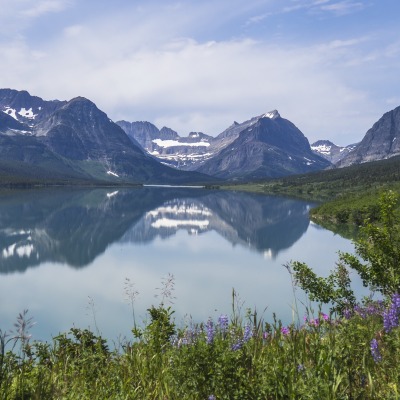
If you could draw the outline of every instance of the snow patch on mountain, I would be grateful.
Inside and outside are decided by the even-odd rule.
[[[117,177],[119,178],[119,175],[114,172],[110,170],[106,172],[108,173],[106,174]]]
[[[321,145],[313,146],[312,144],[311,148],[312,150],[319,153],[323,154],[330,155],[331,150],[332,146],[323,144]],[[345,149],[343,148],[339,150],[342,151]]]
[[[192,143],[186,142],[182,142],[175,140],[169,140],[155,139],[151,141],[157,145],[157,146],[166,148],[171,147],[182,146],[195,147],[202,146],[206,147],[210,146],[210,142],[204,142],[204,141]]]
[[[18,119],[16,115],[16,110],[9,107],[8,108],[7,106],[3,112],[11,116],[12,117],[16,120],[18,120]]]
[[[280,117],[280,115],[278,111],[277,110],[273,110],[273,111],[268,112],[262,115],[262,118],[276,119],[276,118]]]
[[[27,109],[23,108],[21,108],[21,110],[17,113],[23,117],[30,119],[35,119],[35,117],[39,114],[34,114],[32,108]]]

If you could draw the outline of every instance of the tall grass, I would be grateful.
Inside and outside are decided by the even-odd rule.
[[[19,315],[15,332],[0,332],[0,399],[9,399],[203,399],[400,399],[400,330],[399,326],[400,306],[399,296],[395,296],[386,303],[370,301],[346,310],[343,317],[318,312],[301,317],[301,323],[284,326],[276,317],[270,322],[266,321],[255,312],[242,312],[234,292],[232,315],[222,315],[216,320],[209,319],[200,324],[190,321],[184,326],[177,327],[173,318],[173,308],[164,304],[172,292],[161,291],[161,303],[148,309],[149,319],[147,324],[140,326],[134,321],[133,337],[118,349],[111,349],[105,339],[89,330],[73,328],[68,332],[53,338],[52,343],[31,342],[28,331],[33,323],[26,312]],[[171,281],[167,281],[170,289]]]

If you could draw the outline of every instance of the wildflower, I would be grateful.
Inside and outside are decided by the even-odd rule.
[[[207,331],[207,344],[212,344],[214,339],[215,333],[214,325],[212,320],[210,318],[207,323],[206,327]]]
[[[216,397],[214,395],[210,395],[208,398],[208,400],[216,400]]]
[[[346,308],[345,310],[344,308],[343,315],[347,320],[351,318],[353,314],[353,312],[350,308]]]
[[[263,331],[263,339],[266,340],[268,338],[269,334],[269,333],[265,331],[264,333]]]
[[[286,336],[287,335],[290,333],[290,329],[287,327],[282,327],[281,329],[281,333]]]
[[[313,326],[318,327],[320,323],[320,320],[318,318],[310,320],[310,325],[315,325]]]
[[[299,364],[297,367],[297,372],[301,372],[304,371],[305,368],[303,364]]]
[[[383,312],[383,323],[385,331],[388,333],[394,328],[395,328],[400,325],[399,324],[400,308],[400,295],[396,293],[392,296],[392,300],[391,304],[389,308]]]
[[[325,321],[329,321],[329,316],[327,314],[323,313],[321,313],[322,319]]]
[[[229,320],[227,315],[221,315],[218,319],[218,323],[220,327],[220,329],[222,333],[226,333],[226,332],[228,328]]]
[[[252,333],[251,327],[248,325],[246,325],[245,328],[243,336],[243,342],[245,343],[249,341],[253,334]]]
[[[232,351],[236,351],[241,349],[243,345],[243,341],[241,339],[236,342],[236,343],[232,345],[231,349]]]
[[[376,364],[382,360],[382,356],[381,355],[378,347],[378,343],[376,339],[375,338],[371,340],[370,346],[371,354]]]

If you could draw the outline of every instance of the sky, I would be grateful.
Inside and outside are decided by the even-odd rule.
[[[46,100],[69,100],[80,95],[90,99],[113,120],[148,121],[160,128],[166,125],[185,137],[190,131],[199,131],[215,136],[236,121],[241,122],[275,109],[299,128],[311,143],[319,139],[328,139],[339,145],[347,145],[361,140],[369,128],[386,112],[400,106],[400,0],[112,0],[0,0],[0,87],[25,90]]]

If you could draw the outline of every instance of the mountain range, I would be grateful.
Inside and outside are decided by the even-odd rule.
[[[25,172],[28,177],[32,166],[40,177],[74,181],[95,181],[122,183],[168,183],[209,182],[211,177],[193,172],[182,171],[163,165],[143,151],[141,147],[130,140],[126,133],[92,102],[82,97],[77,97],[69,101],[45,101],[26,92],[0,88],[0,123],[0,171],[6,168]]]
[[[90,100],[79,96],[68,101],[47,101],[23,91],[0,89],[0,163],[0,182],[10,182],[43,180],[51,182],[100,182],[109,184],[132,183],[172,184],[217,183],[225,180],[236,181],[258,180],[321,170],[388,158],[400,154],[399,134],[400,130],[400,107],[385,114],[367,133],[360,143],[342,147],[338,146],[327,140],[320,140],[310,145],[304,134],[290,121],[282,117],[276,109],[240,123],[236,121],[214,138],[202,132],[192,132],[184,138],[167,126],[160,129],[148,121],[119,121],[115,123]]]
[[[235,122],[216,137],[212,137],[200,132],[192,132],[186,137],[181,137],[174,131],[165,127],[159,130],[153,125],[147,122],[133,122],[121,121],[117,122],[133,140],[141,145],[143,149],[160,161],[183,170],[193,170],[222,179],[235,180],[248,180],[261,179],[267,177],[277,177],[291,174],[311,172],[329,167],[330,162],[312,151],[308,141],[301,131],[291,122],[281,117],[278,111],[274,110],[241,123]]]

